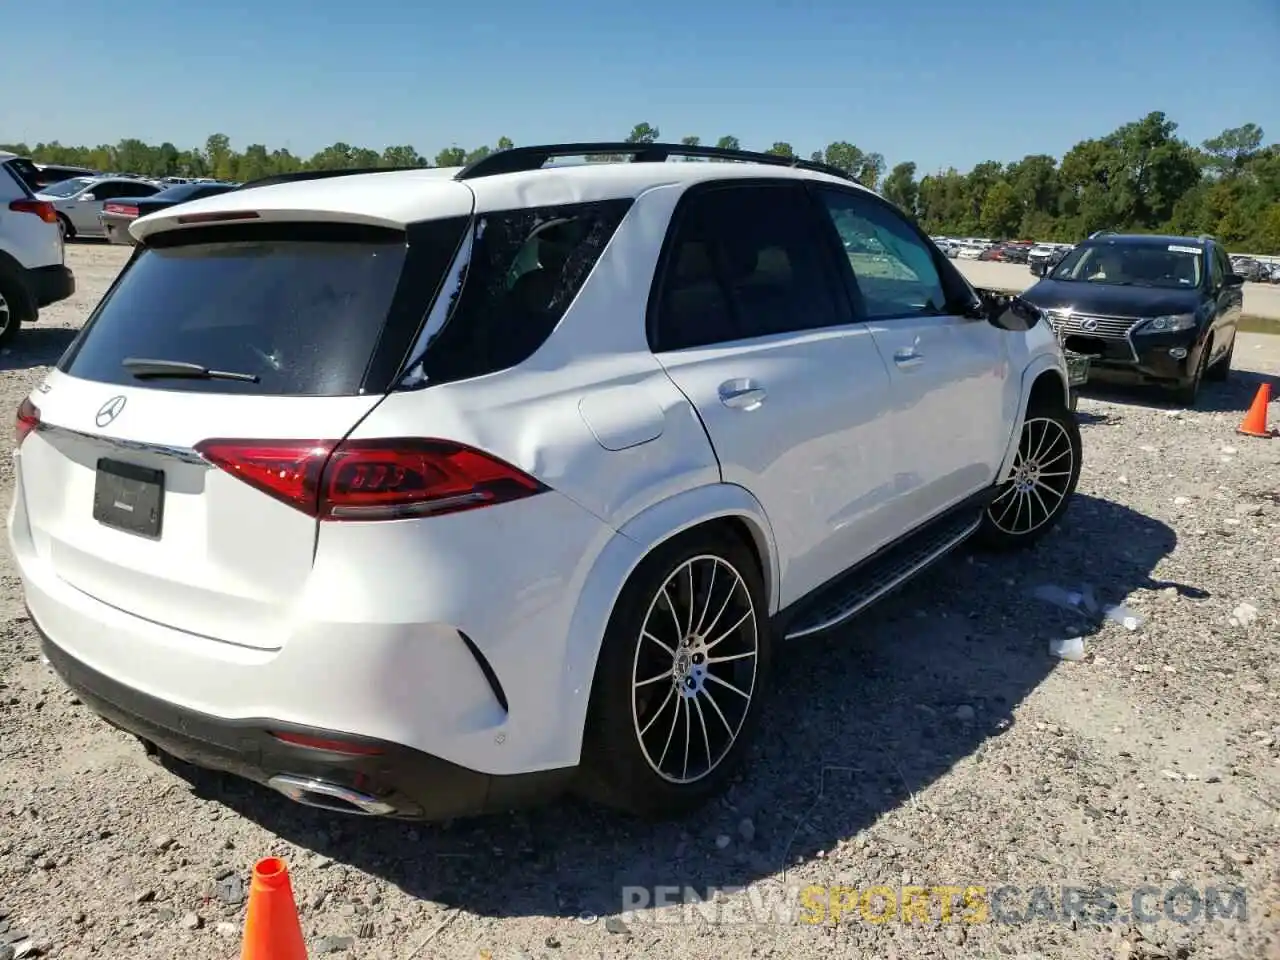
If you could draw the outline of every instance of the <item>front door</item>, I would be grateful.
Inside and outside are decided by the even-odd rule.
[[[867,326],[853,321],[816,209],[798,181],[730,181],[693,187],[675,211],[659,280],[651,336],[656,358],[698,412],[719,460],[723,482],[741,485],[758,498],[774,530],[780,561],[780,601],[787,605],[846,569],[891,535],[889,511],[898,483],[885,411],[891,390],[889,374]]]
[[[895,208],[866,191],[822,186],[812,190],[827,213],[844,249],[848,283],[861,319],[865,320],[888,365],[893,383],[890,448],[894,459],[911,480],[900,492],[897,509],[904,527],[912,526],[994,483],[1006,450],[1021,383],[1010,373],[1009,334],[986,322],[950,313],[948,298],[932,246]]]

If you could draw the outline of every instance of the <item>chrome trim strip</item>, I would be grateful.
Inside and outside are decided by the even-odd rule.
[[[51,434],[55,438],[61,436],[82,440],[103,445],[129,453],[140,453],[178,460],[185,463],[211,468],[213,465],[192,448],[156,444],[84,432],[52,424],[41,422],[35,429],[36,433]]]
[[[912,578],[920,571],[957,547],[975,533],[981,525],[981,517],[958,535],[950,539],[898,576],[879,587],[847,609],[833,617],[814,625],[787,633],[784,639],[789,640],[803,638],[832,628],[847,621],[885,595]]]

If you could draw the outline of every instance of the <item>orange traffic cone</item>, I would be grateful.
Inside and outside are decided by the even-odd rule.
[[[1268,407],[1270,402],[1270,384],[1265,382],[1260,385],[1252,405],[1238,429],[1239,433],[1250,436],[1262,438],[1270,438],[1276,435],[1275,431],[1268,429],[1267,422]]]
[[[308,960],[287,867],[283,860],[275,857],[261,860],[254,867],[250,888],[241,960]]]

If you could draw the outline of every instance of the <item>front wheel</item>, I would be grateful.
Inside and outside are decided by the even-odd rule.
[[[1228,379],[1231,368],[1235,342],[1234,336],[1226,354],[1206,370],[1204,375],[1205,379],[1217,382],[1222,382]]]
[[[1039,406],[1029,410],[1022,428],[1010,478],[999,487],[984,514],[978,534],[980,542],[993,549],[1016,549],[1031,545],[1058,523],[1077,487],[1082,461],[1082,442],[1076,417],[1060,404]]]
[[[684,815],[722,791],[743,757],[758,715],[769,664],[769,622],[762,578],[752,551],[728,529],[710,529],[679,536],[658,548],[638,566],[619,597],[605,635],[597,666],[583,747],[580,793],[611,806],[645,818]]]

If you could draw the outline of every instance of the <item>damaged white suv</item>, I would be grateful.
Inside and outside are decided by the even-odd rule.
[[[975,534],[994,547],[1029,544],[1060,519],[1077,482],[1082,457],[1062,353],[1047,322],[1023,302],[983,299],[906,216],[835,170],[774,156],[657,144],[572,144],[507,150],[463,168],[290,176],[152,214],[131,226],[140,246],[63,358],[17,413],[17,488],[8,528],[30,611],[50,663],[88,706],[159,754],[252,778],[304,803],[364,814],[428,819],[503,809],[568,787],[642,815],[678,814],[717,792],[745,753],[768,686],[770,653],[841,623]]]

